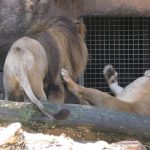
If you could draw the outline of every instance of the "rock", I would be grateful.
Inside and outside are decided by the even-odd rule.
[[[111,146],[113,149],[114,150],[146,150],[146,148],[138,141],[122,141],[120,142],[119,142],[111,144]]]
[[[92,150],[90,149],[97,150],[142,150],[146,150],[146,149],[140,142],[136,141],[123,141],[115,143],[109,144],[105,141],[89,142],[77,142],[63,134],[59,136],[49,135],[47,133],[47,135],[40,133],[30,133],[26,132],[21,129],[21,124],[19,123],[14,123],[5,128],[1,129],[0,132],[0,150],[32,150],[34,149],[47,150],[51,149],[52,150]]]

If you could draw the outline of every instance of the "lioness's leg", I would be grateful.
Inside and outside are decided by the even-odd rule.
[[[83,98],[82,92],[82,88],[84,88],[74,82],[70,77],[67,70],[63,69],[61,71],[61,75],[63,79],[67,85],[68,89],[79,98],[79,103],[82,104],[86,105],[90,105],[90,104],[87,100]]]
[[[119,86],[118,83],[118,74],[115,70],[112,65],[106,65],[104,68],[103,73],[106,80],[111,90],[116,96],[120,94],[123,90],[123,87]]]
[[[150,77],[150,70],[146,70],[144,74],[144,76]]]
[[[117,98],[112,96],[107,93],[97,90],[98,89],[88,88],[84,87],[77,84],[69,77],[68,72],[64,69],[62,69],[61,74],[63,79],[67,85],[68,89],[78,97],[81,102],[84,101],[86,101],[95,106],[101,107],[105,107],[110,108],[121,111],[133,112],[134,110],[132,108],[132,104],[123,102]]]

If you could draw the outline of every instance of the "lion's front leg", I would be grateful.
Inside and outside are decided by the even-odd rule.
[[[49,87],[48,100],[49,101],[55,103],[64,103],[65,99],[65,93],[64,86],[61,80],[60,82],[59,82],[56,84],[51,84],[51,87]]]

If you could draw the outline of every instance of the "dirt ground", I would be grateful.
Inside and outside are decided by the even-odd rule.
[[[25,131],[32,132],[34,133],[35,132],[52,135],[59,136],[62,134],[64,134],[68,137],[69,137],[74,140],[78,142],[92,142],[101,141],[105,141],[109,143],[112,143],[126,140],[127,141],[135,141],[135,140],[140,142],[145,146],[150,149],[150,140],[148,139],[144,139],[140,137],[131,136],[127,135],[124,135],[119,133],[115,133],[108,131],[101,131],[94,128],[82,126],[74,127],[58,127],[52,126],[50,127],[45,125],[45,126],[35,123],[35,126],[33,123],[31,128],[31,125],[30,128],[24,128]]]
[[[90,142],[105,141],[108,143],[113,143],[123,141],[138,141],[142,143],[147,149],[150,149],[150,140],[132,136],[124,135],[118,133],[114,133],[106,131],[102,131],[94,129],[94,128],[82,126],[74,127],[59,127],[44,125],[36,122],[35,124],[33,123],[32,122],[32,126],[22,126],[22,127],[25,132],[34,133],[42,133],[45,135],[52,135],[60,137],[63,133],[66,137],[68,137],[73,140],[77,142],[83,143]],[[0,126],[0,128],[5,126],[6,128],[7,124],[5,124],[5,125],[1,123]]]

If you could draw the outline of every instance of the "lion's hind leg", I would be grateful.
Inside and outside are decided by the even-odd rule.
[[[122,87],[118,85],[118,74],[115,70],[112,65],[106,65],[104,68],[103,73],[106,80],[111,90],[116,96],[120,94],[123,90],[123,88]]]
[[[5,100],[14,101],[23,101],[23,93],[21,89],[19,88],[19,84],[16,82],[17,81],[11,78],[6,78],[6,75],[3,80],[4,86],[5,96]]]
[[[29,80],[33,91],[35,95],[38,100],[47,100],[47,97],[44,91],[44,87],[42,78],[41,77],[39,74],[34,74],[34,77],[32,77],[32,73],[30,73],[29,76]]]

